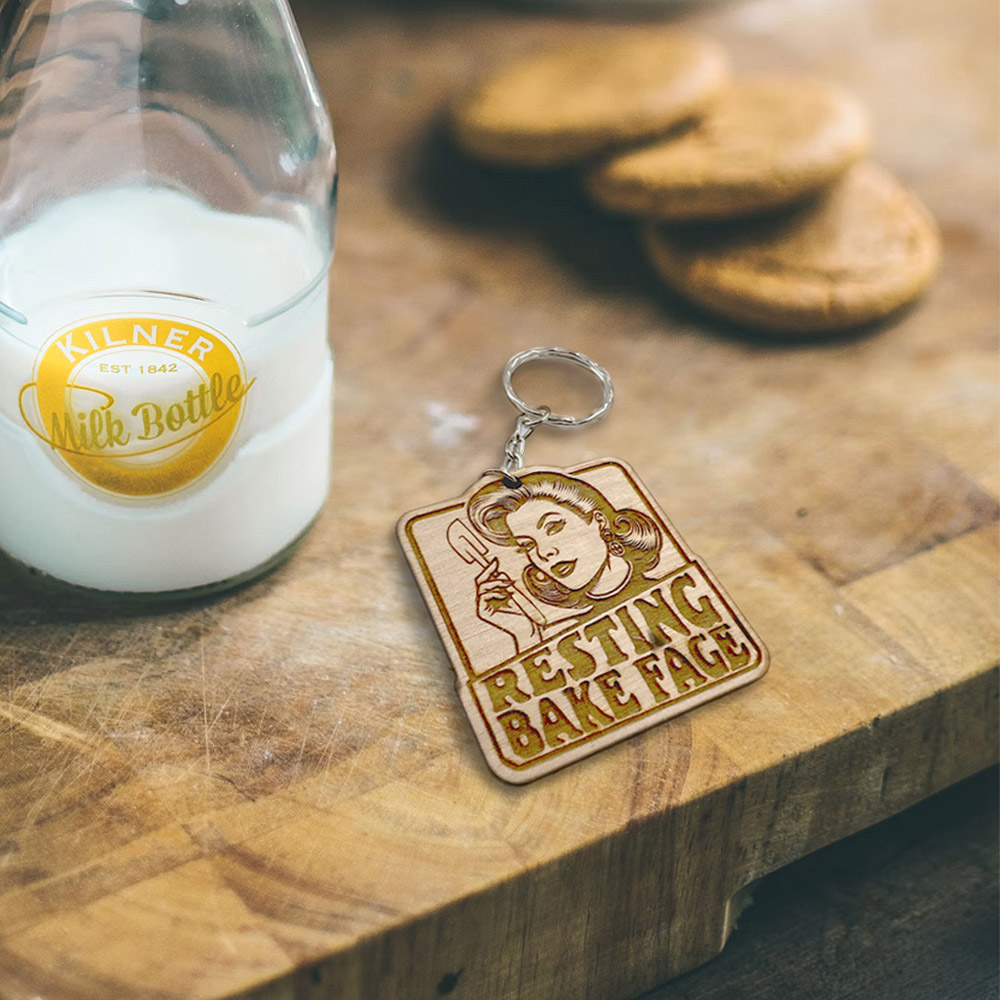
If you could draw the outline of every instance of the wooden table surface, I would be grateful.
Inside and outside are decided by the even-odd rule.
[[[440,133],[441,104],[474,72],[549,40],[615,29],[594,19],[468,4],[316,3],[296,7],[337,131],[343,182],[332,310],[337,367],[335,478],[328,508],[296,557],[272,576],[229,596],[159,613],[90,609],[41,597],[0,561],[0,996],[14,1000],[290,998],[393,1000],[451,995],[475,1000],[624,999],[710,959],[724,944],[745,885],[987,766],[996,759],[997,380],[996,9],[986,0],[873,0],[869,3],[769,0],[688,7],[680,18],[728,44],[738,70],[810,71],[852,87],[873,110],[877,157],[922,196],[941,223],[945,256],[938,280],[913,310],[862,336],[799,344],[753,338],[693,312],[657,286],[628,225],[589,209],[569,176],[508,175],[465,162]],[[713,568],[770,648],[773,667],[763,680],[527,787],[508,787],[487,772],[453,689],[453,675],[392,536],[400,512],[458,494],[497,459],[514,417],[499,388],[499,370],[514,351],[549,342],[585,351],[612,370],[619,398],[607,421],[574,435],[541,429],[528,444],[530,463],[564,465],[617,454],[636,468],[694,549]]]
[[[719,957],[634,1000],[796,1000],[813,996],[819,1000],[995,1000],[1000,994],[1000,916],[997,905],[1000,859],[998,849],[998,770],[991,767],[870,828],[839,841],[766,877],[753,889],[753,904],[740,916],[739,925]]]

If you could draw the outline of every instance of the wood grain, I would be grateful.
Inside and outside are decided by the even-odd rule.
[[[753,997],[757,1000],[785,1000],[789,997],[821,996],[826,1000],[873,1000],[884,997],[905,997],[910,1000],[989,1000],[1000,992],[1000,952],[996,898],[998,878],[997,835],[997,771],[992,767],[869,829],[830,846],[765,878],[752,891],[753,904],[741,915],[738,929],[719,958],[635,1000],[715,1000],[720,997]]]
[[[296,8],[336,125],[343,174],[332,309],[337,371],[335,482],[326,512],[293,560],[265,580],[216,600],[156,612],[55,601],[0,562],[0,993],[11,1000],[291,998],[628,998],[714,956],[730,931],[733,895],[766,873],[902,809],[996,760],[996,106],[986,69],[995,65],[996,10],[978,0],[789,5],[777,0],[705,8],[683,19],[729,45],[739,71],[805,70],[852,87],[872,109],[877,157],[927,201],[944,231],[943,271],[924,299],[896,322],[851,338],[806,345],[768,343],[716,325],[671,299],[647,269],[630,225],[589,208],[570,175],[508,174],[467,163],[440,134],[440,108],[472,73],[544,42],[612,30],[598,21],[461,6],[317,3]],[[499,392],[499,370],[514,351],[551,342],[585,352],[613,371],[619,400],[610,418],[573,436],[539,429],[528,446],[531,464],[564,466],[615,453],[635,467],[693,549],[711,566],[771,650],[772,668],[761,681],[522,789],[501,784],[486,770],[453,688],[452,671],[392,536],[398,514],[458,493],[499,459],[512,414]]]
[[[397,525],[398,538],[455,671],[458,693],[489,767],[499,778],[517,784],[529,782],[760,678],[768,670],[768,652],[709,569],[699,562],[630,467],[619,460],[610,459],[564,470],[520,468],[513,479],[485,475],[467,495],[405,514]]]

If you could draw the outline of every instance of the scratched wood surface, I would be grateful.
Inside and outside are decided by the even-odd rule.
[[[852,87],[873,110],[877,157],[921,194],[943,226],[944,267],[916,308],[867,335],[800,346],[749,338],[688,310],[656,285],[628,225],[588,209],[568,176],[510,176],[463,162],[439,135],[441,102],[476,69],[555,38],[609,29],[591,20],[468,5],[316,3],[296,8],[335,120],[342,160],[342,206],[332,308],[337,371],[335,482],[326,513],[294,559],[267,579],[226,597],[171,611],[93,610],[31,590],[6,561],[0,565],[0,995],[11,1000],[382,998],[628,998],[710,958],[723,946],[745,886],[766,873],[895,812],[995,761],[997,516],[995,9],[987,1],[877,0],[864,4],[770,0],[687,9],[683,19],[728,44],[739,70],[810,70]],[[530,463],[565,465],[617,454],[634,466],[692,547],[715,571],[771,650],[772,668],[762,680],[526,787],[505,786],[488,772],[457,701],[450,667],[392,535],[399,513],[458,494],[497,460],[513,414],[500,394],[498,371],[514,351],[548,342],[583,350],[611,368],[620,395],[611,418],[576,435],[540,430],[529,443]]]

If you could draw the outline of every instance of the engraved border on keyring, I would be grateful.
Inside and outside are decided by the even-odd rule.
[[[521,412],[539,419],[547,424],[563,427],[581,427],[604,417],[611,408],[614,398],[614,389],[610,375],[603,367],[582,353],[559,347],[537,347],[517,353],[505,365],[502,376],[502,384],[508,399]],[[546,407],[535,407],[525,402],[514,389],[512,383],[513,374],[524,365],[532,362],[545,360],[567,362],[583,368],[597,378],[602,385],[603,393],[602,403],[587,416],[580,418],[553,413]]]
[[[473,666],[460,632],[453,620],[449,609],[434,580],[433,573],[416,536],[415,525],[420,521],[463,509],[468,495],[415,511],[403,524],[403,531],[424,575],[417,581],[433,599],[453,645],[471,680],[479,681],[518,656],[515,655],[478,672]],[[671,529],[671,523],[629,465],[618,459],[608,458],[560,469],[549,467],[528,467],[535,471],[556,471],[577,476],[609,467],[616,468],[637,498],[641,501],[687,564],[697,561],[696,556],[676,531]]]

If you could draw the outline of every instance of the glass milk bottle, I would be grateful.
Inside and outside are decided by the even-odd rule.
[[[163,594],[213,589],[248,579],[279,561],[311,525],[323,505],[328,485],[331,433],[332,358],[327,340],[327,279],[334,215],[335,157],[330,124],[286,0],[8,0],[0,12],[0,547],[15,560],[64,582],[105,591]]]

